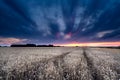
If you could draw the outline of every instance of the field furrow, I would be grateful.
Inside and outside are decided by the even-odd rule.
[[[92,64],[93,70],[96,74],[95,74],[97,78],[97,80],[118,80],[116,71],[115,71],[113,67],[114,63],[113,55],[112,57],[110,54],[111,53],[105,53],[104,51],[100,51],[93,49],[86,49],[86,53],[89,60]]]
[[[0,48],[0,80],[119,80],[120,78],[119,74],[120,72],[120,63],[119,59],[120,55],[119,50],[115,49],[112,50],[117,53],[113,53],[110,49],[94,48],[89,48],[71,47],[67,47],[69,48],[63,47],[55,47],[51,48],[52,47],[48,48]]]

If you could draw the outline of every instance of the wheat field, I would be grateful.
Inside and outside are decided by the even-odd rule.
[[[89,48],[71,47],[35,47],[27,48],[29,47],[23,48],[13,48],[7,47],[9,48],[1,47],[0,50],[0,80],[119,80],[120,78],[120,50],[118,49],[97,48]]]

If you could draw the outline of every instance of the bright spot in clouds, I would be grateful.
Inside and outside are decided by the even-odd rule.
[[[66,39],[70,39],[72,35],[73,34],[69,33],[65,35],[64,37],[65,41]]]

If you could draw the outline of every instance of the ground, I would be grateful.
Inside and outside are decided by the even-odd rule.
[[[116,49],[100,48],[89,48],[71,47],[46,47],[48,48],[43,47],[39,48],[40,47],[32,48],[34,47],[28,48],[29,47],[23,48],[9,48],[1,47],[0,50],[0,80],[119,80],[120,78],[120,49]]]

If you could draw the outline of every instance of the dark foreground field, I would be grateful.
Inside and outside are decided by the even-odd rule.
[[[0,48],[0,80],[119,80],[120,78],[120,50],[118,49],[97,48],[81,48],[77,47],[75,48],[69,47],[71,48],[61,47],[51,47],[47,48]]]

